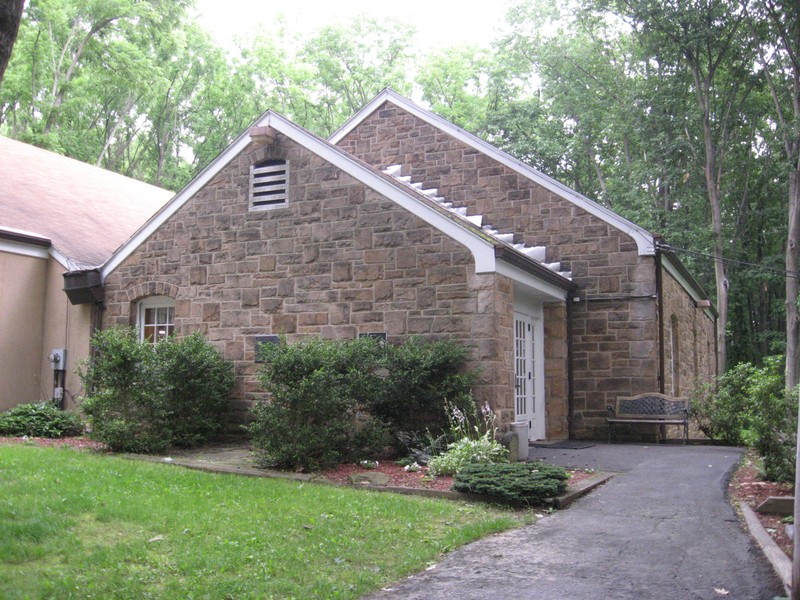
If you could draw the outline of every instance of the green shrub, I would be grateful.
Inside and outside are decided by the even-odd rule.
[[[540,504],[546,499],[556,496],[564,492],[568,475],[566,471],[560,467],[538,462],[536,463],[487,464],[469,464],[456,474],[453,485],[455,491],[485,495],[493,499],[515,503]]]
[[[159,377],[163,383],[163,391],[168,409],[173,444],[179,446],[194,447],[212,438],[223,429],[230,409],[229,395],[234,383],[234,371],[232,363],[224,359],[216,349],[208,343],[200,333],[196,332],[182,339],[172,337],[156,345],[156,355]]]
[[[755,367],[748,363],[740,363],[718,378],[714,384],[704,386],[691,400],[692,416],[698,427],[707,437],[725,444],[737,446],[744,444],[743,431],[749,427],[751,402],[749,396],[750,381],[756,371]]]
[[[91,437],[106,444],[113,451],[152,453],[164,451],[170,445],[169,420],[164,391],[158,378],[154,351],[151,345],[140,343],[133,328],[113,328],[96,332],[92,339],[94,353],[80,374],[84,387],[91,394],[82,400],[81,407],[89,424]]]
[[[508,449],[492,438],[493,432],[488,432],[476,440],[464,437],[448,445],[448,450],[443,454],[434,457],[427,463],[431,473],[435,476],[447,476],[459,473],[468,465],[476,463],[500,463],[508,461]]]
[[[182,339],[170,338],[153,346],[146,342],[139,342],[133,328],[113,328],[98,332],[91,338],[95,353],[80,374],[84,386],[91,394],[82,400],[82,409],[91,427],[91,437],[103,442],[115,451],[150,453],[162,452],[172,445],[194,446],[207,441],[223,426],[228,407],[228,395],[233,384],[233,367],[198,333]]]
[[[743,431],[743,439],[746,444],[754,448],[762,458],[764,475],[769,480],[794,482],[796,451],[797,409],[797,390],[787,391],[784,384],[784,364],[783,357],[769,357],[764,360],[764,367],[755,370],[749,380],[748,393],[750,403],[748,427]]]
[[[795,466],[795,446],[797,415],[797,390],[790,392],[785,391],[782,356],[764,358],[763,367],[756,367],[748,363],[737,365],[718,378],[715,386],[708,386],[692,399],[692,415],[701,430],[710,438],[730,445],[747,445],[754,448],[763,460],[764,475],[771,480],[793,481]]]
[[[83,431],[83,423],[79,415],[61,410],[50,402],[19,405],[0,415],[0,435],[13,436],[24,436],[54,438],[81,435]]]
[[[373,395],[380,393],[381,379],[377,372],[382,354],[376,341],[370,338],[340,341],[311,339],[290,346],[283,343],[263,346],[260,357],[263,362],[257,373],[258,378],[269,395],[253,407],[254,420],[248,428],[260,464],[284,469],[303,470],[318,470],[346,461],[360,459],[374,452],[383,439],[380,420],[364,419],[363,412]]]
[[[435,431],[446,429],[448,425],[446,407],[448,402],[471,414],[475,413],[475,405],[470,391],[477,379],[477,372],[464,369],[468,349],[457,341],[447,339],[428,341],[414,337],[400,345],[387,345],[384,358],[385,376],[382,393],[372,397],[369,409],[372,414],[387,424],[395,431],[418,432],[426,430]]]

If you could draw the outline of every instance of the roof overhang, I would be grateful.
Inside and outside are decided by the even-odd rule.
[[[329,141],[336,145],[359,124],[386,102],[390,102],[411,114],[492,158],[512,170],[571,202],[632,238],[636,242],[639,255],[655,255],[655,247],[653,234],[624,218],[607,208],[593,201],[472,134],[441,117],[419,106],[388,88],[387,88],[331,135]]]

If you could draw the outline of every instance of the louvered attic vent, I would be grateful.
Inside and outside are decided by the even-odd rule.
[[[287,161],[281,160],[269,160],[250,166],[250,210],[263,210],[285,206],[287,202],[287,194],[289,174],[289,166]]]

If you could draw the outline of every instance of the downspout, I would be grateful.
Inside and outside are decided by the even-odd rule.
[[[573,302],[579,299],[574,292],[568,292],[566,301],[567,353],[567,372],[568,428],[568,439],[575,439],[574,422],[574,379],[573,356]]]
[[[661,236],[654,235],[655,257],[656,293],[657,308],[658,334],[658,359],[659,363],[658,374],[658,391],[663,394],[665,391],[665,371],[664,324],[664,319],[662,261],[662,254],[658,244],[662,240]]]

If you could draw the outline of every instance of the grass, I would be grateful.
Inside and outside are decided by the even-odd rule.
[[[477,538],[519,525],[519,520],[511,513],[481,506],[277,480],[210,474],[164,465],[133,461],[74,450],[0,445],[0,598],[47,598],[355,598],[434,563],[440,554]]]

